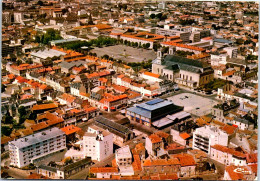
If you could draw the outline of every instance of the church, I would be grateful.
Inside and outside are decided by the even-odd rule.
[[[197,60],[190,59],[173,55],[173,50],[169,48],[169,54],[163,57],[161,50],[157,52],[157,57],[152,63],[152,73],[155,73],[160,75],[164,77],[164,78],[175,82],[182,86],[185,86],[191,88],[196,88],[206,84],[213,80],[214,76],[214,71],[211,67],[210,64]]]

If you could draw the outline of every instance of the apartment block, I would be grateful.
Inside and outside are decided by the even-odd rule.
[[[43,157],[55,152],[62,150],[66,148],[66,137],[65,133],[58,128],[55,127],[44,131],[40,132],[9,142],[10,158],[11,162],[10,165],[16,166],[20,168],[30,164],[43,158]]]
[[[88,128],[88,132],[83,136],[83,148],[84,156],[87,157],[91,157],[92,160],[102,161],[103,160],[109,156],[113,154],[113,134],[96,126],[91,126]]]

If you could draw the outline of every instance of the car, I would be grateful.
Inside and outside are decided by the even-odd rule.
[[[196,110],[200,109],[201,108],[197,107]]]

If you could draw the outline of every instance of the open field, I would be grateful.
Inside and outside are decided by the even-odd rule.
[[[148,50],[140,48],[135,48],[123,45],[114,45],[116,46],[112,46],[100,48],[97,47],[90,51],[95,54],[96,52],[97,56],[102,56],[106,54],[111,57],[115,58],[116,59],[120,59],[128,63],[129,62],[137,62],[148,61],[149,59],[154,60],[156,57],[156,53],[152,50]]]

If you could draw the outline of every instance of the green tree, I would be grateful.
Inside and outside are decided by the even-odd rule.
[[[19,117],[19,124],[25,123],[23,122],[26,120],[27,116],[27,112],[24,106],[20,106],[18,109]]]
[[[7,87],[8,86],[6,86],[3,84],[1,84],[1,91],[2,93],[5,92],[5,91]]]
[[[4,136],[10,136],[10,135],[12,132],[12,128],[11,128],[7,126],[2,126],[1,129],[1,135]]]
[[[155,14],[151,14],[150,17],[152,19],[154,19],[156,17]]]

